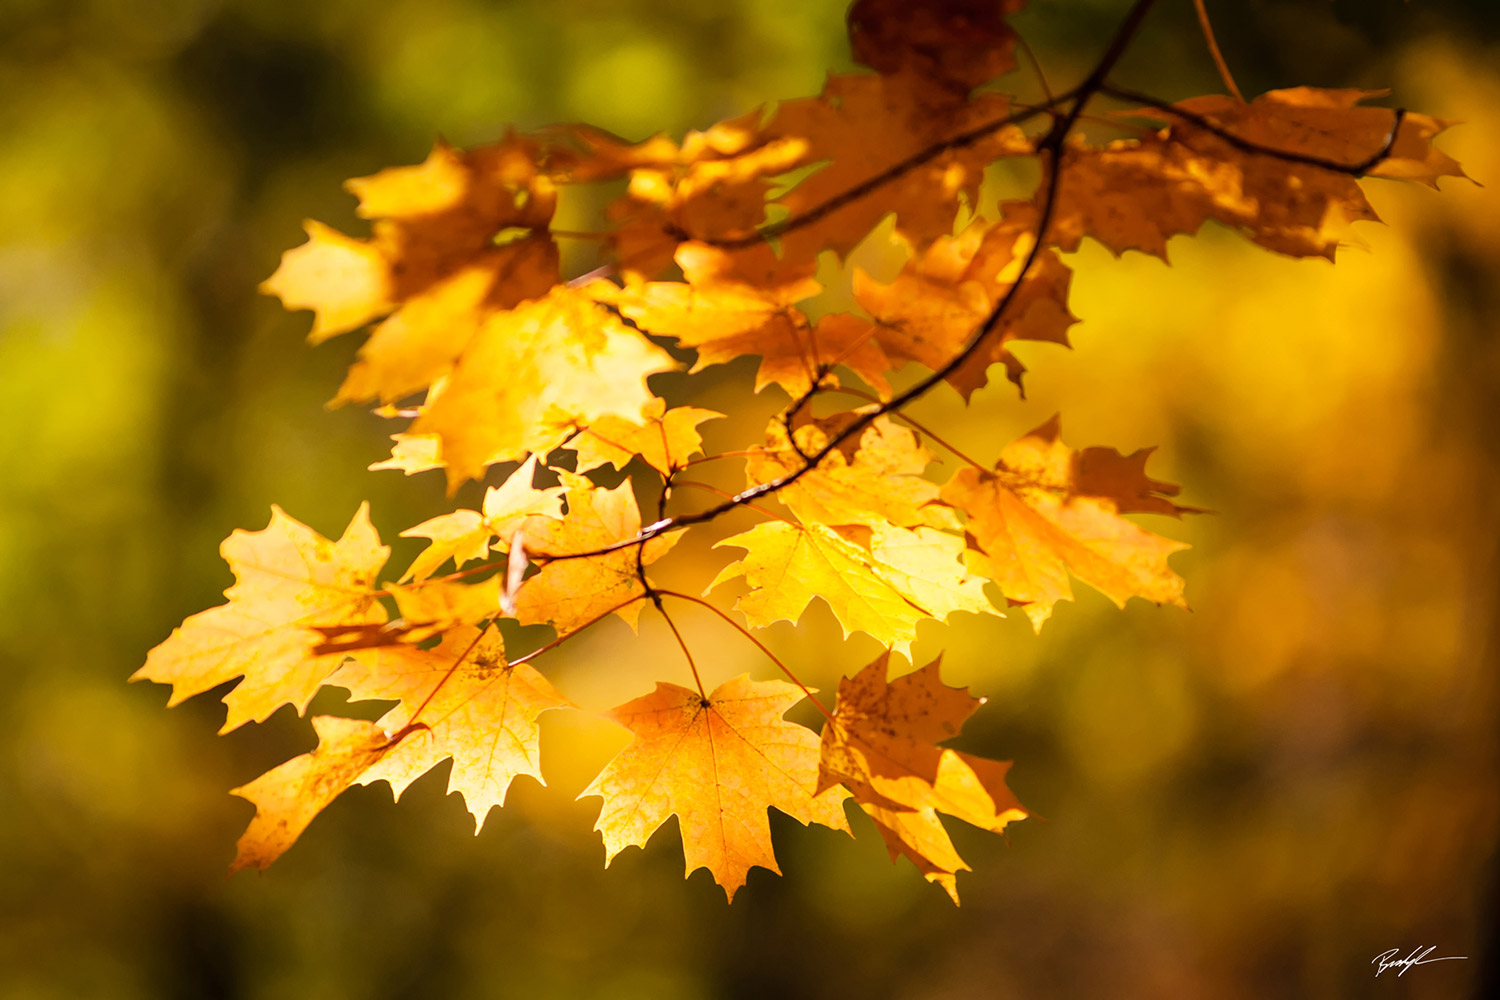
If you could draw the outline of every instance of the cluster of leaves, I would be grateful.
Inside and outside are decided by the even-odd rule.
[[[1070,271],[1062,256],[1088,235],[1118,254],[1130,248],[1164,257],[1168,238],[1214,220],[1281,254],[1332,257],[1348,224],[1375,217],[1356,180],[1364,174],[1428,182],[1462,171],[1430,143],[1443,121],[1362,105],[1369,92],[1301,89],[1170,102],[1116,88],[1108,77],[1152,3],[1137,1],[1086,81],[1033,106],[984,85],[1015,68],[1016,38],[1005,20],[1022,2],[858,0],[848,15],[855,55],[875,72],[830,77],[821,94],[759,109],[675,141],[659,136],[635,145],[588,126],[561,126],[462,151],[440,143],[424,163],[349,181],[372,235],[352,238],[315,222],[263,287],[289,307],[313,310],[313,343],[375,323],[335,398],[410,421],[382,468],[444,470],[450,490],[498,465],[512,469],[475,510],[458,509],[403,531],[430,544],[398,577],[379,583],[388,556],[362,508],[335,542],[275,510],[265,531],[233,533],[222,550],[237,578],[225,604],[193,616],[152,652],[137,677],[172,684],[172,704],[232,679],[225,731],[292,705],[301,713],[324,684],[397,704],[378,721],[316,716],[317,747],[235,791],[258,807],[233,867],[268,866],[345,787],[385,779],[397,793],[442,761],[479,825],[519,774],[539,779],[538,716],[575,706],[528,662],[612,614],[634,624],[647,604],[667,618],[669,601],[705,605],[765,651],[751,630],[798,618],[819,597],[843,625],[906,655],[920,621],[1018,606],[1039,629],[1077,576],[1122,605],[1132,596],[1181,606],[1184,585],[1167,560],[1182,545],[1141,528],[1124,514],[1183,514],[1175,487],[1145,474],[1147,454],[1065,446],[1056,418],[1003,448],[992,468],[960,456],[943,481],[904,407],[944,381],[966,398],[1000,373],[1020,386],[1015,340],[1067,344]],[[707,691],[684,642],[687,686],[667,682],[608,713],[635,737],[582,794],[603,799],[598,823],[609,858],[678,815],[688,871],[706,866],[732,898],[753,865],[776,870],[766,809],[846,831],[846,798],[870,816],[894,857],[906,856],[957,900],[954,873],[965,869],[937,814],[996,831],[1027,813],[1005,785],[1006,765],[944,748],[979,701],[941,682],[937,662],[890,681],[889,652],[842,682],[830,711],[768,650],[789,681],[736,678]],[[651,377],[749,356],[760,358],[754,389],[787,397],[759,442],[703,458],[699,424],[722,414],[669,403],[652,392]],[[689,529],[744,508],[765,520],[719,544],[744,550],[707,588],[741,576],[747,589],[732,608],[654,585],[646,571]],[[889,283],[855,273],[857,311],[808,316],[820,254],[841,260],[889,215],[910,259]],[[743,459],[750,486],[708,507],[678,508],[675,490],[690,464]],[[551,226],[560,195],[623,181],[603,233],[562,233]],[[1042,178],[1032,198],[985,205],[979,191],[985,168],[1003,158],[1036,160]],[[1127,105],[1110,117],[1129,137],[1098,145],[1077,135],[1086,107],[1102,96]],[[497,619],[550,625],[557,638],[525,656],[508,660]],[[583,276],[560,273],[558,239],[595,239],[607,263]],[[783,716],[806,695],[825,716],[821,736]],[[588,473],[630,465],[650,477],[604,489]],[[637,496],[656,499],[656,518],[643,528]]]

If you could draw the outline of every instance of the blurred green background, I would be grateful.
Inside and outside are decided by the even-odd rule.
[[[216,547],[233,528],[262,528],[270,503],[333,535],[365,497],[385,538],[446,508],[440,474],[367,473],[392,428],[366,412],[324,409],[360,338],[304,349],[308,319],[254,293],[309,216],[360,233],[341,180],[423,158],[438,133],[459,144],[495,139],[506,126],[586,119],[632,137],[705,125],[768,100],[816,92],[826,69],[849,69],[839,0],[5,0],[0,5],[0,834],[0,998],[757,997],[1458,997],[1496,984],[1497,656],[1500,465],[1500,210],[1491,188],[1366,186],[1391,227],[1363,226],[1337,266],[1271,257],[1218,230],[1173,242],[1173,266],[1088,246],[1074,258],[1075,352],[1028,344],[1030,400],[992,387],[966,412],[946,389],[914,410],[982,459],[1059,409],[1073,445],[1162,446],[1152,469],[1216,515],[1150,525],[1195,547],[1177,559],[1194,613],[1133,603],[1123,614],[1086,588],[1035,637],[1022,617],[930,627],[917,642],[918,662],[945,649],[945,678],[990,697],[958,745],[1015,763],[1012,786],[1039,815],[1002,838],[953,829],[975,872],[960,877],[960,910],[857,822],[857,840],[772,817],[785,879],[757,870],[732,908],[702,871],[684,883],[674,828],[603,869],[593,801],[572,800],[623,737],[606,723],[554,712],[543,723],[547,789],[523,778],[477,838],[441,767],[393,807],[384,786],[351,790],[265,875],[223,876],[252,807],[225,792],[313,744],[310,727],[290,711],[218,738],[223,707],[208,695],[166,712],[164,688],[124,682],[182,617],[216,603],[230,580]],[[1247,93],[1300,84],[1394,88],[1393,101],[1467,123],[1442,140],[1478,180],[1500,184],[1500,19],[1491,3],[1265,0],[1211,4],[1226,54]],[[660,669],[665,631],[648,620],[638,643],[615,622],[538,662],[568,695],[599,709],[646,691]],[[1172,98],[1220,89],[1186,0],[1163,3],[1119,77]],[[1037,2],[1018,21],[1058,86],[1084,73],[1125,4]],[[803,625],[765,633],[809,681],[828,689],[875,654],[817,608]],[[711,682],[764,667],[709,619],[686,618]],[[1376,954],[1428,946],[1469,959],[1373,977]],[[751,369],[712,375],[705,405],[728,404]],[[755,431],[749,418],[709,425],[714,447]]]

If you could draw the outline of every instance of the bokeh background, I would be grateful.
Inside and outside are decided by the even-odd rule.
[[[1003,839],[950,824],[975,873],[961,876],[962,909],[885,851],[858,816],[855,840],[772,816],[784,879],[759,870],[731,908],[703,871],[684,882],[675,824],[604,871],[592,801],[572,799],[625,735],[589,716],[553,712],[543,724],[547,789],[523,778],[477,838],[441,767],[394,806],[384,785],[346,793],[265,875],[223,876],[252,807],[225,792],[313,744],[309,725],[290,711],[219,738],[223,709],[211,694],[167,712],[165,688],[125,683],[149,648],[231,582],[216,546],[233,528],[262,528],[271,502],[329,535],[368,497],[384,537],[446,509],[440,474],[365,473],[393,429],[365,411],[323,409],[360,338],[304,348],[308,319],[254,293],[309,216],[359,232],[342,179],[422,159],[437,134],[462,145],[558,120],[589,120],[633,138],[705,125],[770,99],[815,93],[826,70],[849,69],[840,0],[5,0],[0,6],[0,933],[0,998],[760,997],[1462,997],[1496,985],[1497,663],[1500,514],[1500,205],[1490,187],[1366,185],[1389,226],[1362,225],[1337,265],[1273,257],[1216,228],[1172,244],[1172,265],[1088,246],[1074,258],[1075,351],[1028,344],[1030,399],[993,387],[965,411],[946,387],[914,411],[982,458],[1060,409],[1070,443],[1161,447],[1152,468],[1216,514],[1150,526],[1194,545],[1173,562],[1187,576],[1192,614],[1133,602],[1123,613],[1086,587],[1035,637],[1021,616],[927,627],[916,646],[919,662],[943,649],[946,678],[990,697],[958,745],[1015,763],[1012,786],[1038,814]],[[1211,4],[1226,54],[1247,94],[1287,85],[1392,87],[1394,102],[1465,122],[1441,141],[1480,180],[1500,184],[1500,17],[1491,3],[1264,0]],[[642,693],[677,661],[650,615],[638,641],[613,622],[538,662],[568,694],[597,710]],[[1188,2],[1163,2],[1119,77],[1172,98],[1219,89]],[[1037,0],[1018,20],[1057,86],[1084,73],[1125,4]],[[816,608],[799,629],[777,625],[767,637],[810,682],[828,689],[876,652]],[[769,667],[708,617],[683,616],[712,681]],[[1466,958],[1374,978],[1376,954],[1428,946]],[[752,369],[731,366],[702,381],[704,405],[738,405]],[[771,399],[709,428],[718,448],[753,434]],[[663,573],[702,586],[709,556],[696,546]],[[313,708],[346,711],[335,691]]]

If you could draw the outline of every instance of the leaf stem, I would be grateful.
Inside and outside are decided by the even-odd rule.
[[[553,640],[535,650],[509,662],[511,666],[523,664],[559,646],[571,638],[579,634],[600,621],[630,605],[636,601],[647,599],[648,594],[640,594],[632,597],[612,607],[584,623],[577,628],[558,636]]]
[[[656,607],[674,636],[686,659],[692,674],[695,685],[702,699],[707,703],[708,697],[693,656],[683,636],[659,598],[665,592],[655,591],[652,596]]]
[[[671,597],[687,601],[709,609],[729,624],[738,632],[751,642],[790,679],[816,707],[823,716],[832,722],[833,716],[810,689],[788,668],[784,662],[747,630],[724,611],[705,599],[679,592],[659,589],[654,592],[661,596]]]

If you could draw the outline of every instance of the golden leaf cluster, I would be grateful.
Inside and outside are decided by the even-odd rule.
[[[703,604],[769,654],[752,632],[824,603],[847,633],[867,633],[890,651],[841,682],[830,709],[774,656],[782,680],[731,679],[709,690],[686,643],[672,680],[606,713],[634,737],[582,793],[598,797],[606,861],[678,817],[688,872],[704,866],[732,898],[756,865],[776,872],[767,809],[844,831],[852,799],[888,845],[956,899],[960,859],[939,815],[997,832],[1028,813],[1006,786],[1007,765],[944,746],[981,701],[940,681],[938,663],[889,679],[924,623],[1019,608],[1039,630],[1078,578],[1123,607],[1130,598],[1186,606],[1171,554],[1185,546],[1142,527],[1131,515],[1184,515],[1175,487],[1146,475],[1148,453],[1064,445],[1056,417],[975,462],[906,416],[908,404],[945,384],[966,400],[1000,375],[1020,386],[1019,341],[1068,345],[1070,269],[1066,255],[1084,239],[1165,257],[1168,239],[1215,220],[1274,252],[1332,258],[1350,223],[1375,218],[1358,182],[1367,175],[1429,182],[1463,172],[1431,143],[1445,122],[1365,104],[1371,92],[1296,88],[1245,101],[1217,95],[1173,102],[1119,90],[1106,81],[1151,3],[1140,1],[1084,83],[1030,107],[985,84],[1015,69],[1016,36],[1006,20],[1023,2],[857,0],[848,15],[855,56],[874,71],[830,76],[821,94],[777,103],[684,135],[633,143],[583,125],[553,127],[465,150],[439,143],[424,162],[348,181],[370,233],[353,237],[313,221],[262,289],[313,315],[311,342],[371,328],[334,399],[406,421],[383,468],[444,471],[450,496],[469,479],[489,482],[484,498],[401,531],[428,546],[397,573],[363,508],[334,542],[276,510],[264,531],[233,533],[222,550],[236,578],[224,605],[194,615],[151,652],[137,677],[172,685],[172,704],[232,680],[225,730],[307,704],[324,684],[396,704],[376,722],[317,716],[318,747],[235,790],[257,807],[233,865],[266,867],[348,786],[386,780],[397,794],[444,760],[478,827],[519,775],[541,780],[539,717],[579,708],[529,661],[608,617],[660,613],[680,641],[670,607]],[[781,400],[762,436],[709,449],[699,428],[723,413],[687,404],[693,374],[748,357],[760,365],[744,391]],[[762,520],[701,550],[721,559],[704,595],[735,583],[733,605],[659,586],[650,571],[682,538],[737,510]],[[843,312],[818,305],[830,269],[888,219],[908,258],[888,281],[855,269]],[[1032,159],[1041,178],[1029,200],[987,199],[983,173],[1000,159]],[[718,498],[684,490],[690,465],[743,461],[747,487]],[[555,230],[558,204],[602,189],[618,192],[591,233]],[[1091,144],[1074,126],[1101,95],[1133,103],[1115,117],[1127,137]],[[559,240],[592,240],[600,265],[580,275],[561,271]],[[513,660],[505,650],[515,625],[550,625],[553,641]],[[823,715],[821,734],[784,717],[806,695]]]

